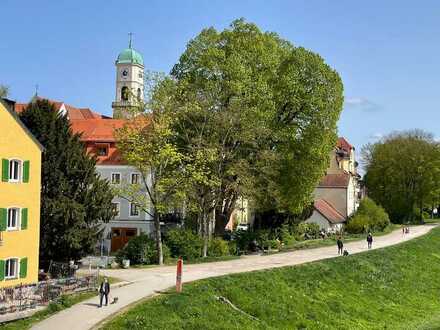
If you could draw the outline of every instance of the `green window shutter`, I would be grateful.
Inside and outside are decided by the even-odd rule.
[[[2,180],[3,182],[7,182],[9,179],[9,160],[7,159],[2,159]]]
[[[21,208],[21,228],[22,230],[27,229],[28,223],[28,210],[27,208],[23,208],[22,210]]]
[[[30,168],[30,160],[29,162],[28,160],[23,162],[23,181],[24,183],[28,183],[29,182]]]
[[[4,260],[0,260],[0,281],[4,280],[5,274],[5,262]]]
[[[27,258],[24,258],[20,259],[20,275],[19,273],[20,278],[25,278],[27,275]]]
[[[3,208],[0,208],[0,231],[6,231],[7,227],[7,209]]]

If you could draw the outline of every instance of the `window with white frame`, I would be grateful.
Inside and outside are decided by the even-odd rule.
[[[121,182],[121,174],[119,173],[112,173],[111,176],[111,183],[114,184],[120,184]]]
[[[131,183],[134,184],[139,184],[140,180],[140,175],[137,173],[132,173],[131,176]]]
[[[17,278],[18,276],[18,270],[19,260],[16,258],[10,258],[12,259],[7,259],[5,263],[5,277],[6,279],[10,279]]]
[[[139,206],[134,203],[130,203],[130,216],[139,216]]]
[[[8,209],[7,226],[7,230],[17,230],[19,227],[19,221],[20,209],[18,208],[10,208]]]
[[[9,181],[14,182],[19,182],[21,179],[22,165],[20,160],[19,160],[14,159],[9,161]]]
[[[112,205],[115,213],[115,217],[119,217],[120,215],[120,203],[118,202],[113,202]]]

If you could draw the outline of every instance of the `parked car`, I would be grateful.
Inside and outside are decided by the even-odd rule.
[[[249,228],[249,224],[247,223],[241,223],[240,225],[239,223],[236,229],[237,231],[240,230],[248,230]]]

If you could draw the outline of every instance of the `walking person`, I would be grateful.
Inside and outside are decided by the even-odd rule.
[[[103,282],[101,282],[100,289],[99,288],[100,298],[100,303],[99,307],[102,307],[103,299],[105,296],[105,306],[109,305],[108,304],[108,298],[110,291],[110,285],[107,277],[105,277]]]
[[[371,232],[370,232],[367,237],[368,250],[369,249],[373,248],[372,247],[373,240],[373,236],[372,236]]]
[[[340,237],[338,237],[337,242],[338,251],[338,255],[342,255],[343,253],[343,245],[342,238]]]

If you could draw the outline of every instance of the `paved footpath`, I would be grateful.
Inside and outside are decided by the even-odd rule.
[[[131,282],[131,284],[111,290],[111,297],[118,297],[118,303],[97,309],[98,298],[92,298],[60,312],[35,325],[32,329],[58,330],[60,329],[79,330],[92,329],[108,317],[135,302],[152,295],[159,291],[165,290],[175,285],[176,270],[175,266],[166,266],[143,269],[128,269],[108,270],[102,271],[107,275]],[[295,265],[313,261],[337,257],[337,246],[319,248],[282,253],[265,256],[246,256],[236,260],[189,265],[184,266],[183,281],[186,282],[229,274]],[[429,225],[411,227],[410,234],[403,235],[400,229],[386,235],[374,238],[373,249],[381,248],[397,244],[425,234],[435,226]],[[367,242],[363,240],[344,244],[345,248],[352,254],[367,251]]]

